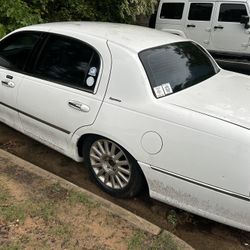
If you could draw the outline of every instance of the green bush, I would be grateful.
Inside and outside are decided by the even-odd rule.
[[[140,15],[150,15],[154,10],[157,0],[107,0],[103,1],[97,0],[7,0],[0,0],[0,37],[13,30],[20,27],[43,22],[89,20],[98,21],[119,22],[132,23],[136,21],[136,17]]]
[[[25,1],[19,0],[10,0],[8,1],[4,0],[0,0],[0,36],[2,36],[7,33],[19,27],[25,26],[31,24],[38,23],[42,21],[40,14],[40,10],[38,9],[32,9]]]

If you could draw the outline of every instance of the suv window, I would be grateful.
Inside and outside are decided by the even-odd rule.
[[[86,44],[78,40],[71,38],[52,34],[44,48],[33,73],[43,78],[73,87],[83,89],[92,92],[94,90],[98,75],[100,66],[100,59],[98,54],[93,48]]]
[[[179,42],[145,50],[139,53],[139,55],[148,77],[154,94],[157,98],[180,91],[199,83],[211,77],[217,73],[219,69],[206,52],[198,45],[192,42]]]
[[[163,3],[160,15],[160,18],[165,19],[182,19],[182,16],[184,7],[184,3]]]
[[[225,22],[235,22],[239,23],[242,15],[248,15],[247,13],[246,6],[243,4],[221,4],[220,8],[219,19],[218,21]]]
[[[188,18],[190,20],[204,21],[208,21],[212,18],[211,17],[213,6],[213,4],[211,3],[191,3]]]
[[[18,32],[4,39],[0,44],[0,66],[6,67],[10,68],[14,70],[23,70],[24,67],[33,49],[39,40],[39,39],[41,35],[39,32]]]

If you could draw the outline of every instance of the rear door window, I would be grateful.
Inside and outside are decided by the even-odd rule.
[[[231,3],[233,4],[221,4],[220,7],[219,17],[218,21],[223,22],[235,22],[239,23],[242,15],[248,15],[246,7],[244,4],[235,4]]]
[[[98,76],[100,68],[100,58],[98,53],[90,46],[78,40],[71,38],[63,36],[55,35],[51,35],[44,48],[38,61],[33,73],[37,76],[42,78],[75,88],[77,88],[92,92],[94,91]]]
[[[211,3],[191,3],[188,18],[188,20],[205,21],[210,21],[213,8],[213,4]]]
[[[160,15],[161,20],[162,19],[182,19],[183,11],[184,7],[184,3],[180,3],[174,2],[176,3],[163,3]]]

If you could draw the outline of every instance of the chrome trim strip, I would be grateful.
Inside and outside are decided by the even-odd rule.
[[[196,180],[185,177],[172,172],[170,172],[160,168],[151,166],[152,169],[159,172],[179,179],[205,188],[210,189],[214,191],[219,192],[223,194],[231,196],[235,198],[241,199],[246,201],[250,201],[250,197],[235,193],[231,192],[232,191],[222,189],[215,186],[212,186],[208,184],[197,181]]]
[[[17,112],[33,119],[44,124],[60,131],[67,134],[70,134],[71,132],[57,126],[47,122],[41,119],[29,114],[15,108],[4,103],[0,102],[0,105],[4,106]]]

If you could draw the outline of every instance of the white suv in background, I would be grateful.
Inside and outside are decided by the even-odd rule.
[[[250,2],[247,0],[214,0],[210,1],[184,0],[161,0],[159,6],[156,18],[156,29],[180,35],[181,36],[189,38],[199,43],[213,54],[223,56],[237,58],[246,58],[250,59],[250,31],[248,23],[249,19]]]

